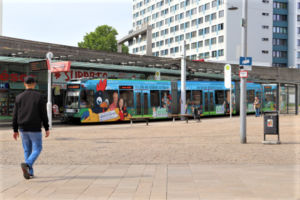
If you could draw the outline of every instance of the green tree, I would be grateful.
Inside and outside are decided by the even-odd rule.
[[[78,42],[78,47],[83,48],[87,48],[97,50],[102,50],[106,51],[117,52],[117,41],[116,37],[118,33],[116,29],[110,26],[106,25],[102,25],[97,27],[94,32],[87,33],[84,37],[82,42]],[[122,48],[122,52],[125,53],[129,53],[129,48],[125,45],[123,43]]]

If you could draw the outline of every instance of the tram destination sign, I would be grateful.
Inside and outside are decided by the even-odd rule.
[[[31,72],[38,71],[46,71],[48,70],[50,65],[49,60],[42,60],[44,61],[29,62],[29,67]]]

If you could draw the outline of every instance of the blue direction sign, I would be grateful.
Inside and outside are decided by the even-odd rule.
[[[252,66],[252,57],[240,57],[240,65],[245,66]]]
[[[7,83],[0,83],[0,89],[8,89],[9,88],[9,84]]]

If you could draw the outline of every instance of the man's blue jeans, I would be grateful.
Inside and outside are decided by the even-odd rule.
[[[20,130],[23,145],[25,161],[26,163],[29,167],[29,172],[32,176],[33,174],[33,165],[36,160],[40,154],[42,150],[42,133],[40,132],[21,132]]]
[[[256,116],[259,117],[260,115],[260,108],[255,108],[256,112]]]

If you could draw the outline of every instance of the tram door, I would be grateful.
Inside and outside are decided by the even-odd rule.
[[[214,107],[214,94],[213,90],[204,90],[204,102],[205,106],[204,104],[205,111],[203,112],[206,112],[208,114],[215,114]]]
[[[148,100],[149,92],[150,91],[146,91],[139,90],[135,91],[136,110],[136,115],[142,116],[150,114],[148,113],[149,111],[148,112],[149,104]]]

